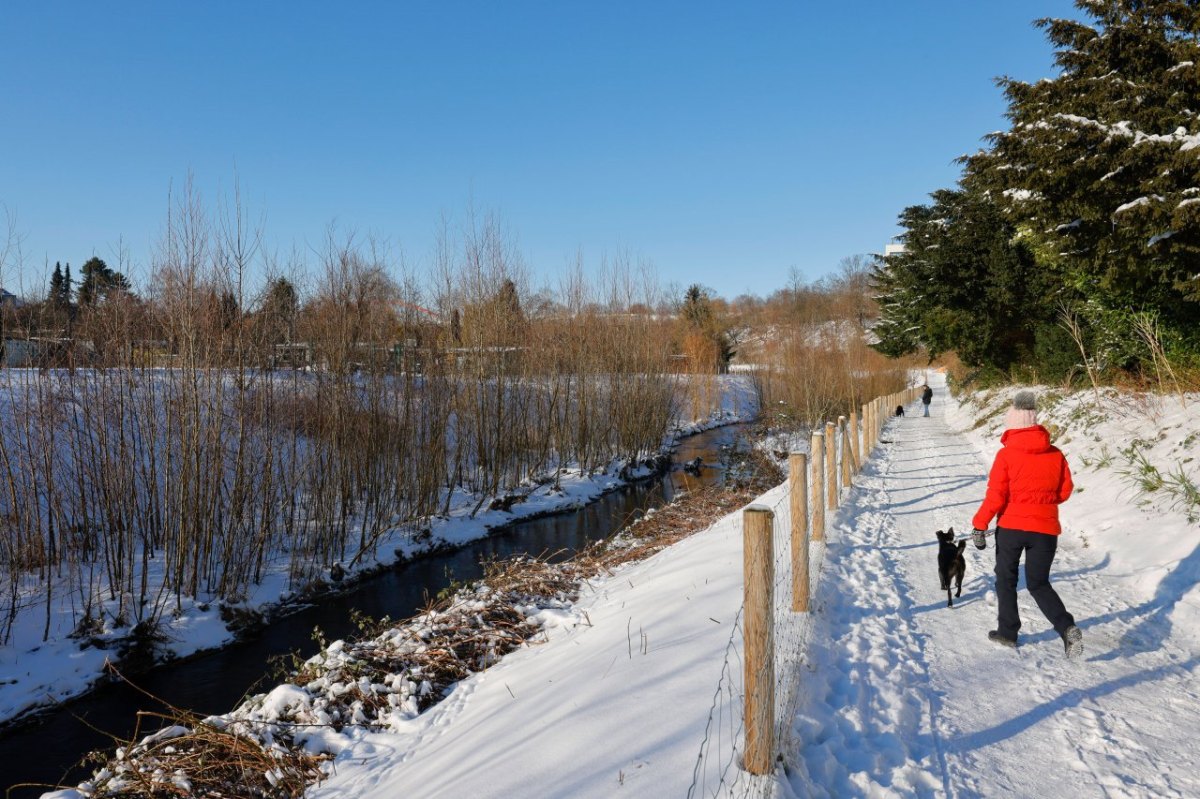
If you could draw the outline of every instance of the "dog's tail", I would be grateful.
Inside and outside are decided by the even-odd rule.
[[[960,556],[963,553],[965,549],[967,541],[965,539],[958,542],[958,546],[957,551]]]

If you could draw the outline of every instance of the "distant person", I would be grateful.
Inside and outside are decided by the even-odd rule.
[[[1061,451],[1050,443],[1049,431],[1037,423],[1035,394],[1029,391],[1020,391],[1006,415],[1006,429],[1001,438],[1002,447],[996,456],[989,475],[986,495],[973,520],[975,546],[984,548],[984,533],[994,517],[999,516],[996,531],[996,592],[998,604],[998,628],[987,633],[990,641],[1015,648],[1021,624],[1017,607],[1018,568],[1024,552],[1026,585],[1041,611],[1063,640],[1067,658],[1075,658],[1083,653],[1082,633],[1051,584],[1049,577],[1061,530],[1057,507],[1070,496],[1073,486],[1069,467]]]
[[[930,416],[929,409],[933,396],[933,392],[930,386],[926,382],[922,387],[923,389],[921,399],[924,411],[923,416],[927,418]]]

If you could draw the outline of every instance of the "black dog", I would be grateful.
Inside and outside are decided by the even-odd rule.
[[[906,414],[902,405],[897,405],[895,412],[895,417],[902,417]]]
[[[938,565],[941,588],[947,591],[948,601],[948,607],[952,607],[953,603],[951,595],[951,581],[957,581],[957,592],[953,596],[961,596],[962,581],[965,574],[965,561],[963,554],[966,544],[966,540],[960,541],[956,547],[954,541],[955,535],[952,527],[945,531],[937,531],[936,535],[939,542]]]

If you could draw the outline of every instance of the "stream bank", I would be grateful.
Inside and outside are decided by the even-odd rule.
[[[311,632],[319,627],[330,640],[355,634],[352,610],[371,617],[406,618],[424,607],[428,599],[452,583],[477,579],[482,573],[480,561],[526,553],[565,559],[594,540],[606,537],[649,508],[667,503],[679,489],[722,482],[721,454],[742,439],[744,424],[712,429],[681,440],[673,455],[673,467],[665,474],[617,489],[580,509],[556,515],[516,522],[460,549],[429,555],[359,582],[343,592],[322,597],[320,602],[276,619],[252,637],[190,659],[157,666],[135,677],[137,685],[168,703],[206,714],[224,713],[262,682],[276,659],[296,653],[305,658],[318,650]],[[75,784],[89,773],[75,766],[87,751],[112,745],[113,738],[128,738],[135,730],[138,709],[161,710],[130,684],[115,681],[0,735],[0,790],[20,783]],[[14,789],[12,797],[39,796],[40,789]],[[683,468],[698,457],[704,465],[694,474]]]

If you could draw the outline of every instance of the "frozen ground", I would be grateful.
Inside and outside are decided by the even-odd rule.
[[[488,671],[460,683],[446,700],[397,734],[359,734],[336,760],[333,778],[308,792],[313,799],[408,796],[565,797],[754,795],[851,797],[926,796],[1200,797],[1200,773],[1191,749],[1200,733],[1200,697],[1194,683],[1200,654],[1197,625],[1200,530],[1165,499],[1139,499],[1118,476],[1119,458],[1098,457],[1106,445],[1115,453],[1143,432],[1150,459],[1196,473],[1197,412],[1167,400],[1152,414],[1110,398],[1093,414],[1087,395],[1064,399],[1048,414],[1071,461],[1079,490],[1063,508],[1064,531],[1054,571],[1055,584],[1085,633],[1084,659],[1065,661],[1061,643],[1026,595],[1021,594],[1022,644],[1016,651],[995,647],[984,638],[996,619],[991,570],[994,551],[967,548],[968,572],[961,599],[950,610],[937,583],[935,531],[952,525],[964,532],[982,495],[1006,395],[990,396],[968,410],[949,398],[938,379],[932,417],[890,420],[882,445],[833,523],[813,610],[786,773],[765,781],[694,777],[725,760],[710,753],[736,744],[738,698],[719,689],[723,674],[739,682],[740,654],[726,650],[741,601],[741,539],[738,514],[658,555],[595,584],[573,611],[552,620],[548,642],[516,652]],[[774,505],[784,497],[778,488],[762,499]],[[706,743],[706,732],[727,738]]]

